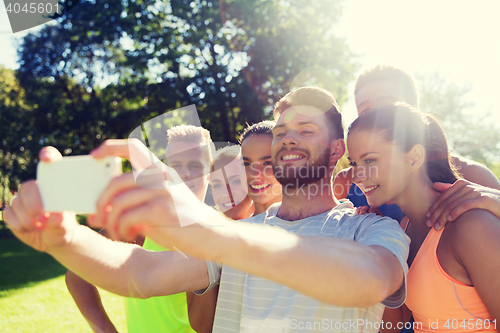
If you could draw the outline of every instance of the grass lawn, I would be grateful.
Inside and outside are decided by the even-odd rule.
[[[21,332],[91,332],[91,330],[74,303],[66,287],[64,280],[65,269],[47,254],[38,252],[26,246],[16,239],[0,239],[0,333]],[[101,290],[104,305],[112,321],[120,332],[126,332],[126,325],[123,307],[123,298]]]

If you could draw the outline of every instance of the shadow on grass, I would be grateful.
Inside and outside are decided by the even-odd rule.
[[[39,252],[27,246],[15,238],[10,239],[0,239],[0,292],[5,290],[16,289],[29,286],[39,282],[65,274],[66,269],[48,254]]]

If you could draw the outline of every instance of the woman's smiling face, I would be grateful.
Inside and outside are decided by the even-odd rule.
[[[281,185],[274,176],[271,163],[271,150],[272,136],[265,134],[251,134],[241,143],[242,154],[245,167],[248,187],[248,193],[251,199],[256,203],[266,205],[266,204],[281,201],[282,193],[282,189]]]
[[[373,207],[378,207],[398,197],[407,186],[409,178],[409,161],[407,156],[398,145],[386,140],[380,132],[372,132],[360,130],[355,130],[349,133],[347,140],[347,145],[349,154],[348,158],[352,167],[353,177],[353,182],[362,189],[367,198],[368,204]]]

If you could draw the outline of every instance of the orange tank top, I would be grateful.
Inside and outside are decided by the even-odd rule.
[[[412,311],[415,322],[413,329],[417,332],[481,332],[487,331],[496,332],[496,321],[492,321],[490,314],[481,300],[474,287],[466,285],[454,279],[445,272],[438,261],[436,249],[444,229],[438,231],[431,229],[422,244],[412,264],[407,276],[407,298],[405,304]]]

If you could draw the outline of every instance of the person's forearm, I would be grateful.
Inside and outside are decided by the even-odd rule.
[[[372,247],[346,240],[321,237],[300,237],[277,228],[240,222],[228,222],[222,227],[209,227],[210,221],[187,228],[179,228],[170,234],[171,239],[176,238],[177,247],[193,255],[220,262],[241,270],[275,281],[321,301],[337,305],[362,307],[378,303],[397,290],[403,280],[403,270],[399,263],[394,275],[394,266],[387,267],[385,259]],[[185,232],[189,232],[189,236],[179,236]],[[397,261],[396,257],[389,253],[393,260]],[[162,232],[158,229],[157,234]]]
[[[487,187],[500,190],[500,181],[493,172],[484,165],[480,163],[470,160],[468,160],[460,156],[455,155],[451,154],[453,164],[458,167],[458,171],[462,178],[474,183]]]
[[[183,255],[175,251],[161,252],[149,252],[136,245],[109,240],[84,226],[78,226],[78,230],[74,233],[70,242],[63,246],[50,249],[48,253],[70,270],[92,284],[115,294],[140,298],[145,298],[153,296],[173,294],[183,291],[200,289],[206,287],[194,273],[192,278],[182,273],[188,271],[192,268],[199,273],[200,262],[189,260]]]
[[[321,237],[300,237],[298,241],[290,239],[288,245],[284,241],[284,246],[272,248],[273,240],[265,241],[245,237],[227,247],[220,260],[231,266],[285,285],[291,288],[318,300],[336,305],[350,307],[366,307],[380,302],[397,290],[391,290],[391,282],[394,278],[388,273],[389,269],[384,266],[382,258],[371,248],[351,241]],[[401,278],[398,286],[402,283],[403,274],[401,268]]]
[[[94,332],[99,333],[117,333],[117,330],[109,318],[103,306],[99,292],[97,288],[79,277],[69,270],[66,274],[66,284],[69,291],[82,315],[86,320]]]

